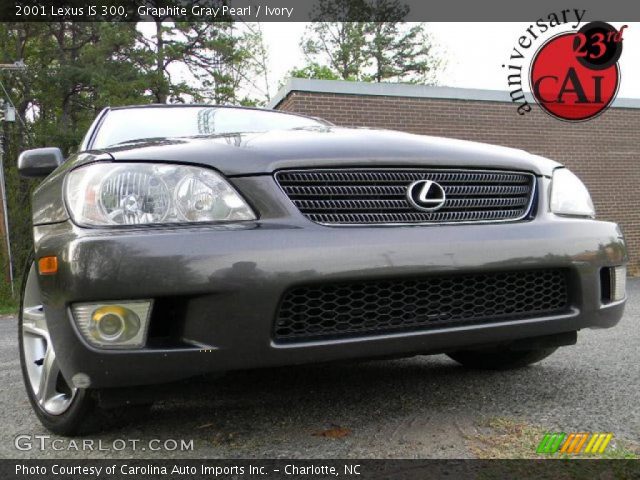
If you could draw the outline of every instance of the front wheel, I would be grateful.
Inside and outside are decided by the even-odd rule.
[[[95,406],[92,391],[85,389],[78,389],[69,384],[60,371],[56,356],[50,337],[37,276],[36,264],[31,262],[23,280],[21,305],[19,319],[19,345],[21,366],[24,382],[29,400],[36,414],[43,425],[54,433],[64,435],[78,434],[91,424],[89,419]]]
[[[469,350],[454,352],[446,354],[451,358],[464,366],[469,368],[495,370],[504,370],[521,368],[540,361],[549,356],[557,350],[557,347],[526,350],[492,349],[474,350]]]
[[[34,262],[30,262],[24,276],[19,319],[19,347],[21,368],[28,398],[41,423],[53,433],[69,436],[93,432],[102,428],[134,419],[138,419],[150,409],[151,403],[140,405],[129,405],[125,408],[106,411],[100,408],[97,401],[100,391],[93,389],[84,389],[76,388],[69,384],[60,371],[50,335],[37,277],[38,273]]]

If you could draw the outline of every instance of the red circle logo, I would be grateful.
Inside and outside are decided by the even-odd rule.
[[[565,33],[552,38],[537,51],[532,62],[530,73],[531,90],[536,101],[546,112],[557,118],[568,121],[584,121],[595,117],[604,111],[614,101],[619,86],[620,74],[617,62],[619,58],[622,42],[616,43],[615,38],[616,29],[598,21],[597,27],[594,21],[588,29],[575,33]],[[601,23],[611,28],[614,33],[608,35]]]

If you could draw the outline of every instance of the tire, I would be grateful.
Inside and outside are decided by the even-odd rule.
[[[150,405],[129,407],[106,411],[99,408],[99,390],[91,389],[72,388],[60,373],[49,335],[45,312],[42,303],[35,264],[32,257],[28,263],[23,279],[19,319],[18,337],[21,370],[26,391],[30,404],[43,426],[53,433],[65,436],[71,436],[90,433],[100,430],[114,423],[121,423],[124,418],[130,419],[131,413],[138,416],[149,409]]]
[[[528,350],[492,349],[480,350],[468,350],[455,352],[446,354],[452,359],[468,368],[490,370],[505,370],[521,368],[540,361],[549,356],[557,350],[557,347]]]

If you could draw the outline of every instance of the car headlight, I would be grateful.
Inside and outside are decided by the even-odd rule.
[[[551,186],[551,192],[550,207],[552,212],[556,214],[587,217],[595,217],[595,211],[593,203],[588,190],[579,178],[569,170],[565,168],[559,168],[554,171]]]
[[[208,169],[199,167],[165,164],[133,163],[97,163],[76,169],[67,175],[65,191],[67,205],[75,223],[82,226],[95,226],[219,222],[250,220],[257,219],[252,210],[227,181],[218,174]]]

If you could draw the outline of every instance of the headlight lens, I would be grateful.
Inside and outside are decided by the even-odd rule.
[[[551,198],[550,203],[551,211],[556,214],[589,217],[595,217],[595,210],[588,190],[579,178],[569,170],[564,168],[554,170],[551,187]]]
[[[190,166],[138,163],[99,163],[76,169],[68,174],[66,185],[66,198],[69,209],[75,223],[86,226],[161,224],[255,220],[256,216],[235,190],[218,174],[208,169]]]

